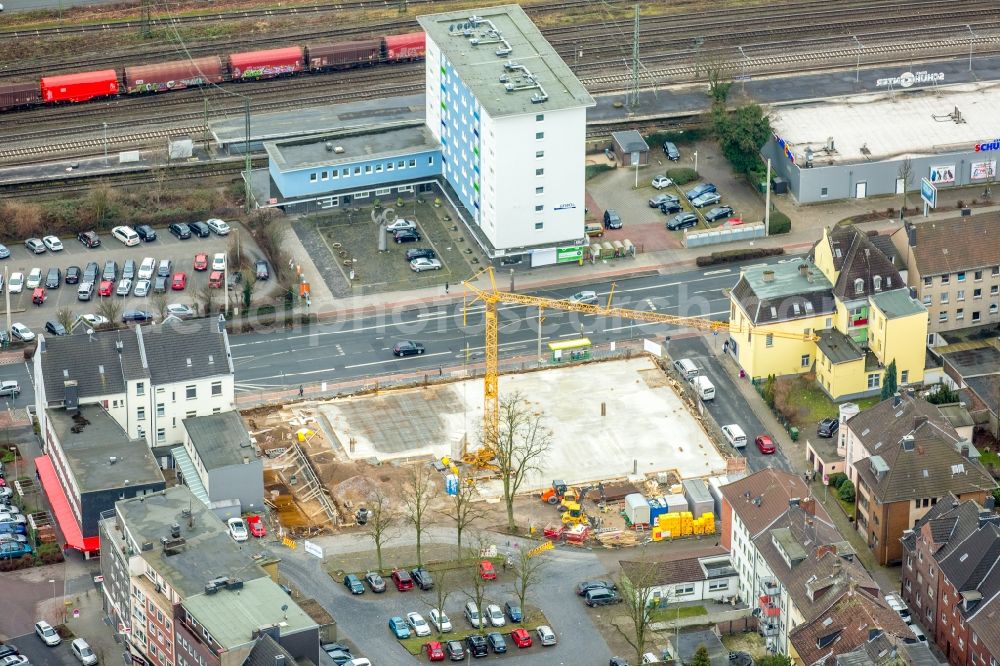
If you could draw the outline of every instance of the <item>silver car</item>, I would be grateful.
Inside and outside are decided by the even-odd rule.
[[[575,293],[569,299],[570,303],[589,304],[597,305],[598,301],[596,292],[587,290]]]
[[[116,290],[116,294],[123,297],[128,296],[132,289],[132,280],[127,278],[123,278],[119,283]]]
[[[148,295],[151,284],[149,279],[138,279],[135,283],[133,290],[133,295],[137,297],[144,297]]]
[[[715,192],[711,192],[700,195],[691,201],[692,205],[697,208],[702,208],[709,205],[715,204],[721,201],[721,195]]]

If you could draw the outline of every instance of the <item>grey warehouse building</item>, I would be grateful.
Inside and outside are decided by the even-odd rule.
[[[978,185],[985,187],[995,179],[997,154],[1000,150],[997,133],[996,110],[1000,104],[1000,91],[986,84],[947,88],[915,88],[904,92],[867,94],[777,108],[771,116],[773,135],[762,150],[763,157],[772,159],[772,174],[787,181],[789,194],[802,204],[855,198],[860,199],[910,192],[909,205],[919,202],[920,181],[925,177],[941,190]],[[909,159],[910,175],[904,179],[903,165]],[[926,78],[916,77],[917,85]]]

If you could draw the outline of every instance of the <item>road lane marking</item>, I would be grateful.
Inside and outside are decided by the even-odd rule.
[[[703,275],[708,276],[731,273],[732,269],[722,269],[704,272]]]
[[[395,358],[371,362],[344,366],[345,370],[359,367],[363,367],[381,364],[401,361],[404,357],[393,357]],[[451,354],[454,352],[446,351],[445,352],[427,353],[419,355],[414,355],[418,358],[424,357],[422,358]]]

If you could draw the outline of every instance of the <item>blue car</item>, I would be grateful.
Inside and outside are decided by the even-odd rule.
[[[518,623],[522,621],[523,617],[519,603],[516,601],[507,601],[504,605],[504,610],[511,621]]]
[[[16,541],[0,541],[0,559],[4,559],[19,558],[23,556],[32,554],[33,550],[30,544]]]
[[[410,637],[410,631],[406,623],[402,617],[395,616],[388,619],[388,625],[390,629],[394,634],[397,639],[406,639]]]
[[[705,194],[712,193],[716,193],[717,189],[715,185],[711,183],[702,183],[687,191],[686,194],[686,198],[691,201]]]
[[[0,533],[19,534],[26,534],[26,528],[24,524],[11,521],[0,522]]]

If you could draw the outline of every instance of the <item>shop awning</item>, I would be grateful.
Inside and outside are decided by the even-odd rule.
[[[34,459],[39,476],[57,522],[65,540],[65,546],[84,552],[96,552],[100,549],[98,536],[84,537],[80,526],[65,494],[49,456],[41,456]]]

